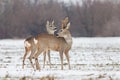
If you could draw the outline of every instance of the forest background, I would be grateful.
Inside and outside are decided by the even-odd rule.
[[[62,1],[56,0],[0,0],[0,37],[1,39],[6,38],[24,38],[32,35],[36,35],[42,33],[46,33],[46,27],[45,29],[46,22],[47,20],[51,21],[54,20],[55,22],[55,26],[59,29],[61,25],[61,20],[65,18],[65,17],[69,17],[70,23],[71,21],[71,26],[70,30],[73,37],[119,37],[120,35],[120,1],[118,0],[81,0],[74,3],[70,0],[69,3],[66,3]]]

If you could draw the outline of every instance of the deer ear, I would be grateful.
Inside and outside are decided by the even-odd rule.
[[[69,29],[70,27],[70,22],[69,22],[66,27],[66,29]]]
[[[64,18],[68,20],[69,18],[68,17]]]
[[[61,20],[61,27],[63,30],[64,24],[64,20]]]
[[[47,20],[46,24],[49,24],[49,21]]]
[[[69,20],[69,18],[67,17],[64,19],[67,23]]]
[[[54,20],[53,19],[52,24],[54,24]]]

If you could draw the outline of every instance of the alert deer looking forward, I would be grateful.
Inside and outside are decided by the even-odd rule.
[[[33,55],[34,55],[36,51],[36,46],[35,48],[36,44],[35,45],[36,41],[35,38],[34,40],[35,36],[32,36],[30,37],[24,40],[26,41],[24,41],[25,47],[25,53],[23,57],[23,63],[22,67],[24,68],[25,63],[24,65],[24,63],[27,55],[30,53],[29,59],[33,68],[34,68],[33,62],[32,61]],[[54,21],[51,22],[47,21],[46,26],[46,27],[48,34],[54,35],[54,33],[56,30],[56,28],[54,24]],[[46,49],[43,54],[44,54],[44,63],[43,67],[45,67],[46,53],[48,53],[48,55],[50,66],[51,68],[50,54],[50,50],[48,50]]]
[[[55,31],[57,31],[57,29],[54,24],[54,20],[51,22],[47,21],[46,25],[46,29],[48,33],[49,34],[54,35]],[[44,56],[44,60],[43,69],[45,66],[46,58],[46,54],[48,54],[49,61],[50,67],[51,69],[51,63],[50,54],[50,50],[46,50],[46,52],[45,50],[43,54]]]
[[[70,48],[71,50],[72,42],[72,37],[70,32],[69,31],[70,23],[69,23],[63,28],[65,29],[61,29],[58,33],[58,36],[60,37],[53,36],[55,35],[45,34],[40,34],[36,36],[35,36],[34,40],[35,38],[36,42],[35,44],[37,49],[36,51],[37,51],[34,56],[36,68],[38,70],[40,70],[39,62],[38,61],[38,57],[43,51],[47,50],[51,50],[58,51],[60,55],[61,63],[61,69],[63,69],[63,53],[64,53],[67,59],[68,65],[69,65],[69,69],[72,67],[70,67],[69,52]]]

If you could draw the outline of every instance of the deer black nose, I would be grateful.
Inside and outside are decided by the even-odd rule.
[[[58,31],[55,31],[54,34],[56,36],[58,36]]]
[[[54,36],[58,36],[58,32],[57,34]]]

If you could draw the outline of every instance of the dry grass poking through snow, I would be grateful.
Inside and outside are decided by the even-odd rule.
[[[55,80],[53,76],[52,77],[48,76],[44,76],[46,77],[36,78],[25,77],[18,79],[21,80]]]

